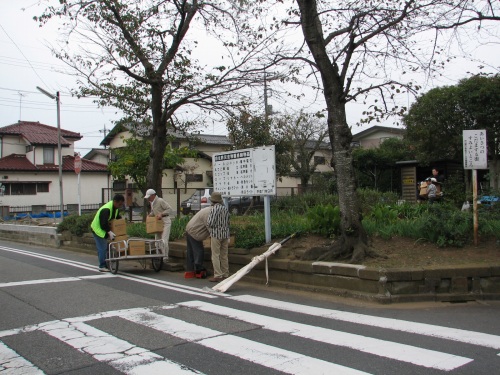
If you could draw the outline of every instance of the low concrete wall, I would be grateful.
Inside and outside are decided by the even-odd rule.
[[[60,247],[60,237],[56,232],[56,228],[51,226],[20,225],[16,224],[0,224],[0,238],[11,241],[41,245],[51,247]]]
[[[382,303],[430,301],[500,300],[500,260],[496,264],[400,269],[381,269],[343,263],[302,261],[286,259],[277,255],[268,259],[270,284],[285,288],[303,290],[374,301]],[[54,227],[8,224],[0,224],[0,238],[11,241],[41,245],[51,247],[60,247],[72,250],[95,252],[95,243],[92,234],[86,234],[81,237],[73,236],[67,232],[58,235]],[[234,273],[250,262],[253,256],[249,250],[229,248],[230,273]],[[170,249],[169,256],[172,261],[184,265],[186,250],[185,241],[174,241],[169,244]],[[263,284],[266,283],[265,262],[260,262],[241,280]],[[210,250],[206,248],[205,255],[206,268],[211,269]]]

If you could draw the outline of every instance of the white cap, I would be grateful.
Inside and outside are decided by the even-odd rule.
[[[155,190],[151,189],[148,189],[146,192],[146,194],[144,198],[147,199],[151,196],[151,195],[156,194]]]
[[[431,178],[432,183],[433,182],[437,182],[436,178]]]

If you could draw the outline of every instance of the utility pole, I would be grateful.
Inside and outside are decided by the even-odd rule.
[[[268,90],[271,92],[271,95],[269,96],[272,96],[272,90],[267,88],[267,76],[265,72],[264,74],[264,99],[265,113],[264,111],[265,117],[265,121],[267,122],[270,115],[272,115],[273,111],[272,110],[272,105],[268,105]]]
[[[60,115],[60,94],[58,90],[56,95],[51,94],[45,90],[37,86],[36,88],[42,93],[52,99],[56,99],[57,115],[57,123],[58,145],[58,153],[59,175],[59,181],[60,199],[61,221],[63,221],[64,217],[63,189],[62,172],[62,159],[61,138]]]
[[[19,116],[19,121],[23,120],[22,119],[21,117],[22,101],[22,97],[27,96],[25,95],[20,92],[18,92],[19,97],[20,95],[19,113],[20,113]]]
[[[107,134],[109,129],[107,129],[104,123],[104,128],[100,130],[99,131],[99,132],[104,134],[104,138],[105,138]],[[103,147],[106,148],[106,146]]]

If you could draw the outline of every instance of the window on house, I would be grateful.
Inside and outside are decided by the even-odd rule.
[[[392,138],[390,137],[381,137],[380,140],[380,144],[384,142],[386,140]]]
[[[352,147],[350,148],[356,148],[361,146],[359,141],[353,141],[350,146]]]
[[[54,148],[52,147],[44,147],[43,150],[43,163],[46,164],[54,164]]]
[[[38,193],[42,193],[49,192],[49,183],[37,183],[36,185],[36,189]]]
[[[125,190],[126,188],[126,181],[113,181],[113,190]]]
[[[24,152],[28,153],[32,151],[33,151],[33,146],[31,145],[27,145],[26,147],[26,151]]]
[[[324,165],[325,163],[325,157],[321,156],[314,156],[314,164],[319,165]]]
[[[186,177],[186,182],[203,182],[203,175],[201,174],[187,174]]]
[[[10,185],[10,195],[36,195],[37,184],[35,183],[13,183],[8,185]],[[8,195],[7,192],[7,188],[5,194]]]
[[[180,147],[180,142],[178,141],[172,141],[171,144],[171,148],[174,149],[179,149]]]

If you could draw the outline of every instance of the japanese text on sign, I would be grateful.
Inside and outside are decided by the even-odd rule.
[[[464,169],[487,169],[487,153],[486,134],[486,130],[463,130],[463,143]]]
[[[213,168],[214,190],[220,192],[224,196],[243,196],[276,195],[275,149],[274,145],[256,148],[232,151],[214,154],[213,159]]]

